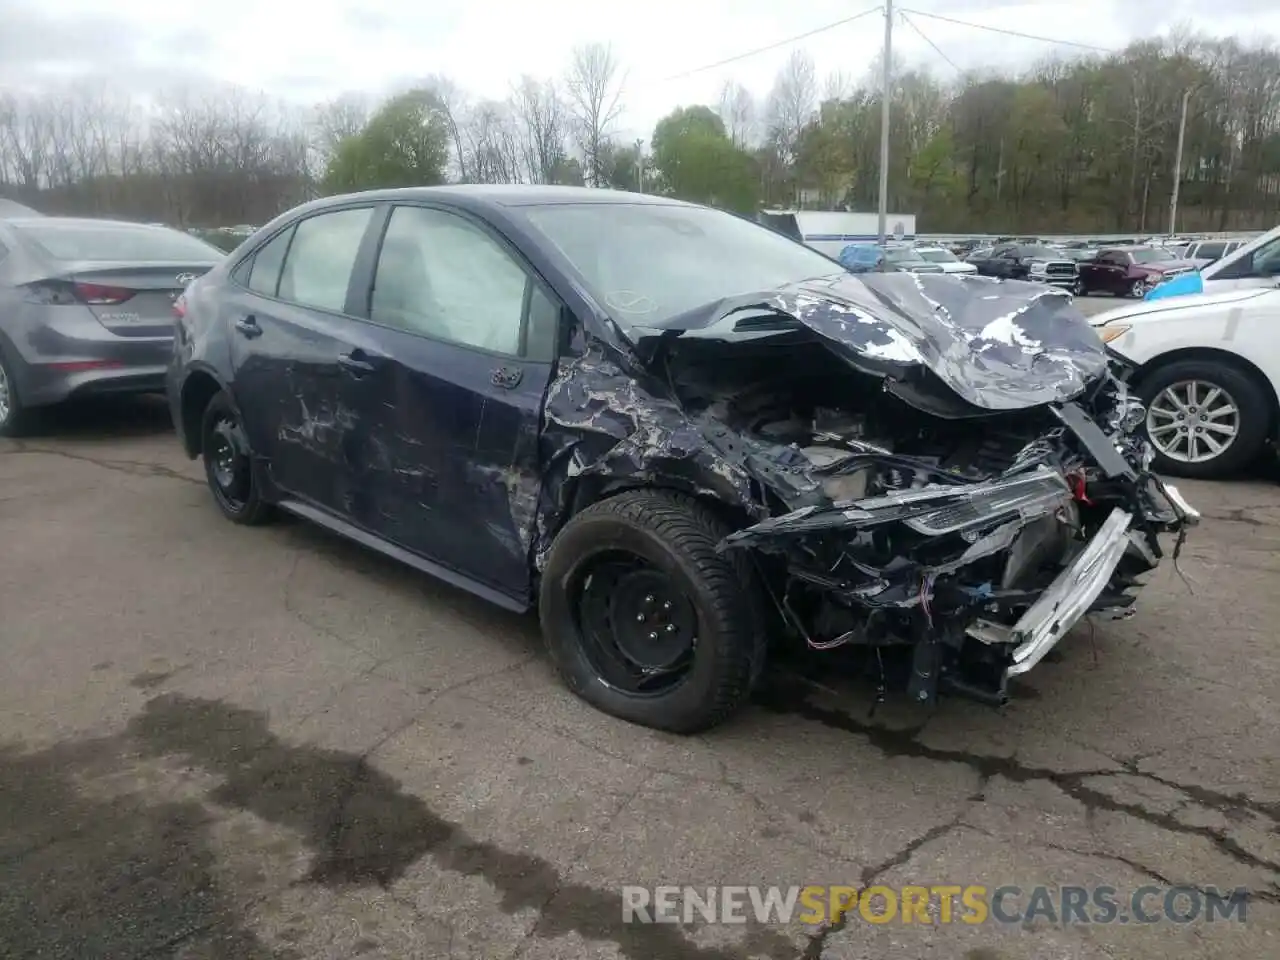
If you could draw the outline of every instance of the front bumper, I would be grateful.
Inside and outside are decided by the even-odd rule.
[[[1011,654],[1012,664],[1006,669],[1006,677],[1018,676],[1030,671],[1089,610],[1107,586],[1130,544],[1128,534],[1133,515],[1117,507],[1084,549],[1016,623],[1010,633],[1011,641],[1018,644]]]

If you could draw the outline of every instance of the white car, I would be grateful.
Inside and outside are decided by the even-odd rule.
[[[1231,475],[1255,460],[1276,433],[1280,376],[1280,286],[1270,285],[1140,302],[1096,315],[1090,321],[1113,353],[1135,367],[1128,382],[1146,405],[1146,431],[1154,449],[1156,471],[1194,478],[1216,478]]]
[[[915,246],[914,251],[923,259],[939,266],[945,274],[977,274],[977,268],[974,264],[963,261],[950,251],[942,247],[934,246]]]
[[[1220,259],[1201,267],[1198,272],[1176,277],[1153,288],[1146,296],[1147,300],[1157,300],[1201,293],[1216,293],[1234,289],[1259,288],[1274,288],[1280,281],[1280,225],[1270,231],[1246,243]]]

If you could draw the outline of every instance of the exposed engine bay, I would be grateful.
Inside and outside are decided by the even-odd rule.
[[[885,390],[885,380],[860,373],[817,341],[789,345],[683,343],[671,355],[671,382],[685,410],[727,455],[740,454],[748,471],[761,480],[771,516],[727,538],[725,549],[752,548],[787,625],[812,648],[913,646],[909,696],[927,703],[943,688],[992,703],[1004,702],[1009,678],[1030,669],[1085,613],[1129,614],[1141,579],[1163,556],[1158,533],[1183,530],[1198,515],[1147,469],[1151,457],[1137,432],[1146,411],[1109,372],[1076,401],[1013,411],[967,411],[968,416],[942,417]]]

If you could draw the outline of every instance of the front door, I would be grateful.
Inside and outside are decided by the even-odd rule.
[[[323,213],[304,219],[270,241],[254,255],[242,293],[231,302],[233,389],[242,411],[251,448],[265,463],[273,484],[286,494],[341,515],[347,512],[352,434],[372,399],[359,363],[359,322],[347,314],[349,288],[361,242],[372,221],[374,207],[364,206]]]
[[[370,324],[378,326],[381,349],[393,361],[380,383],[376,433],[367,488],[376,492],[356,519],[361,525],[402,546],[511,596],[524,598],[529,590],[530,548],[539,488],[539,443],[542,403],[553,365],[559,305],[514,250],[485,225],[458,212],[438,207],[403,205],[392,209],[374,272],[368,312]]]

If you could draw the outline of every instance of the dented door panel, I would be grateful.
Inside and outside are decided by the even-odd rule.
[[[550,373],[550,365],[504,357],[391,329],[380,329],[381,346],[394,359],[380,383],[376,409],[371,411],[369,453],[360,485],[367,492],[355,517],[361,525],[406,548],[507,591],[522,595],[530,582],[528,552],[537,501],[537,435],[542,398]]]

